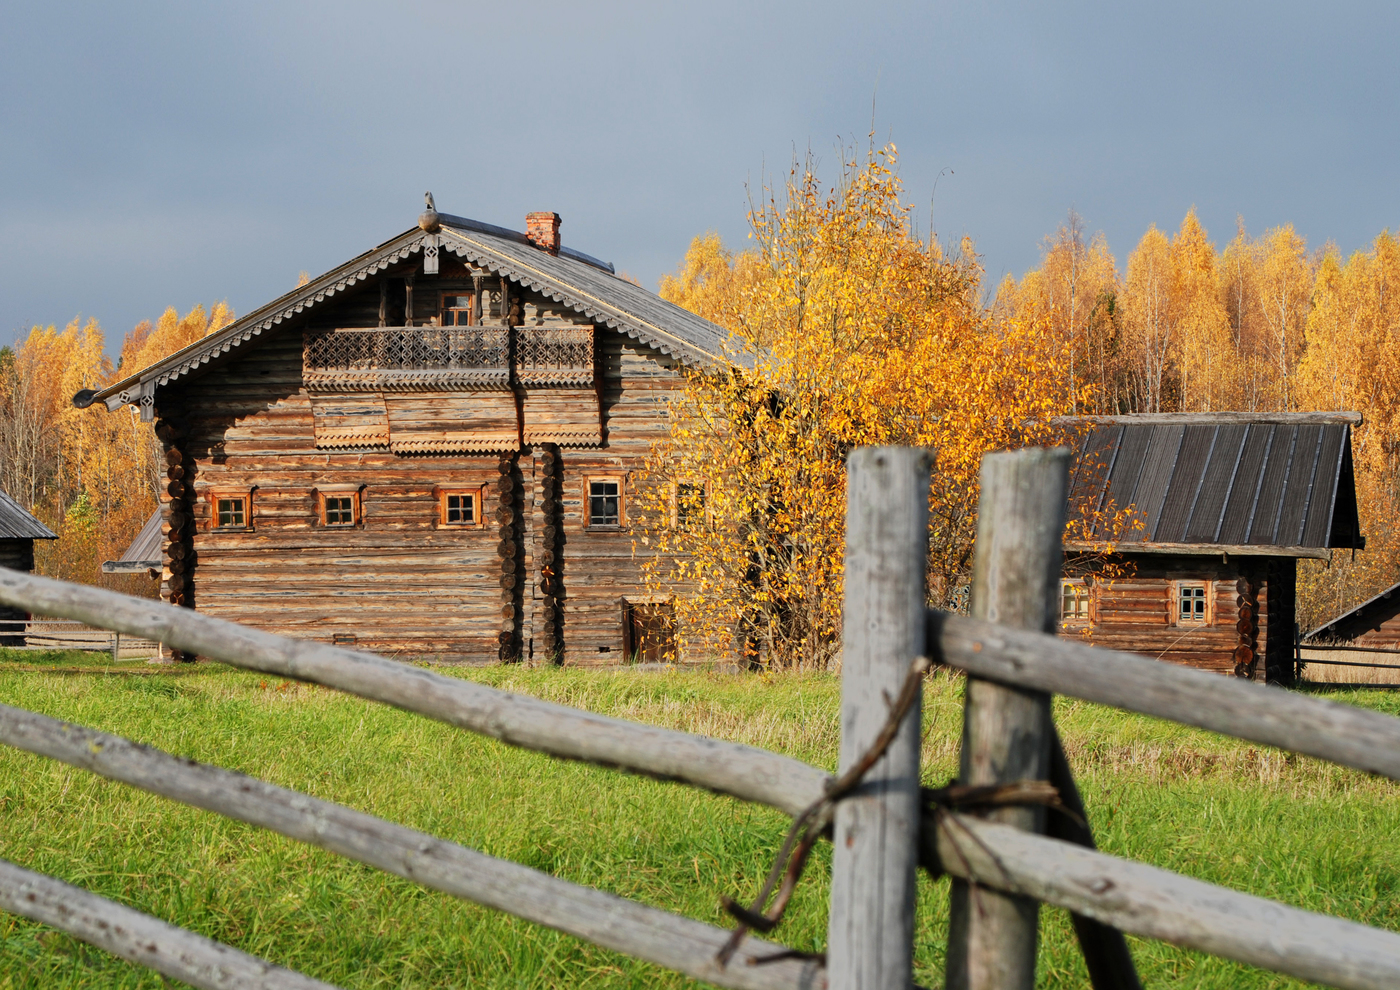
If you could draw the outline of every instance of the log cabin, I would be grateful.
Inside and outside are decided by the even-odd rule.
[[[55,540],[58,536],[4,492],[0,490],[0,566],[32,573],[35,564],[34,540]],[[0,646],[21,646],[25,644],[24,624],[31,616],[22,610],[0,605]]]
[[[1083,524],[1079,539],[1066,541],[1066,566],[1061,585],[1061,633],[1104,646],[1258,681],[1285,684],[1292,682],[1297,560],[1330,558],[1336,550],[1361,548],[1351,449],[1351,429],[1361,421],[1355,413],[1214,413],[1102,417],[1078,421],[1079,445],[1071,483],[1070,514]],[[1113,518],[1136,520],[1104,552]]]
[[[1315,646],[1338,645],[1400,650],[1400,583],[1397,583],[1307,633],[1303,638],[1304,642]]]
[[[355,646],[400,659],[466,662],[535,658],[574,665],[674,658],[675,640],[670,600],[647,593],[629,525],[629,508],[651,443],[667,433],[667,401],[688,369],[728,368],[727,332],[616,275],[611,265],[560,244],[558,214],[531,213],[523,233],[435,211],[432,200],[416,226],[161,361],[102,390],[78,393],[74,404],[137,407],[163,445],[168,481],[161,498],[161,595],[167,601],[279,633]]]

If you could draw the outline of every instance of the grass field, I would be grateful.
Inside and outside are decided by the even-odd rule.
[[[517,751],[417,717],[324,690],[201,663],[194,669],[111,662],[101,655],[0,654],[0,701],[122,734],[175,753],[246,772],[559,875],[720,924],[719,894],[752,896],[787,823],[775,812],[679,787]],[[681,987],[690,981],[238,823],[178,805],[43,759],[0,747],[0,855],[347,988],[544,987]],[[1203,733],[1082,703],[1058,701],[1057,717],[1104,849],[1317,911],[1400,930],[1400,785]],[[449,672],[595,711],[761,745],[831,768],[836,756],[839,683],[832,677],[492,668]],[[0,913],[0,987],[161,987],[162,979],[35,924]],[[1293,981],[1155,943],[1132,941],[1147,986],[1191,988],[1288,987]],[[938,674],[926,687],[925,775],[931,783],[952,775],[960,726],[960,680]],[[823,946],[829,857],[822,851],[775,938],[804,950]],[[923,880],[920,889],[916,977],[926,986],[941,986],[947,883]],[[1087,985],[1065,913],[1044,911],[1040,983],[1048,988]],[[1395,694],[1314,689],[1341,700],[1400,714]]]

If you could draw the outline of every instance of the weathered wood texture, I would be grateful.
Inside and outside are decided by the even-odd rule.
[[[858,448],[849,458],[843,622],[840,770],[845,773],[865,755],[889,720],[891,700],[899,695],[913,660],[924,653],[925,570],[927,565],[929,465],[926,453],[906,448]],[[914,910],[920,804],[919,751],[920,704],[916,699],[885,754],[867,771],[857,793],[836,805],[828,945],[829,977],[833,988],[905,988],[911,983]]]
[[[821,797],[831,776],[798,760],[756,748],[612,718],[508,692],[364,653],[311,641],[293,639],[145,599],[0,568],[0,600],[47,615],[61,616],[151,639],[236,666],[320,684],[417,713],[514,745],[561,757],[628,769],[664,779],[672,779],[768,805],[794,815]]]
[[[483,662],[503,657],[548,657],[570,663],[613,664],[623,659],[625,601],[641,592],[644,555],[634,557],[627,527],[593,528],[586,517],[586,485],[592,476],[619,477],[628,501],[636,469],[666,427],[666,401],[681,379],[676,361],[613,330],[596,330],[597,387],[335,395],[306,390],[302,368],[304,334],[380,323],[382,297],[394,318],[421,326],[438,314],[440,292],[473,287],[468,271],[448,263],[437,278],[416,274],[411,312],[403,314],[404,280],[417,261],[390,270],[383,282],[369,281],[280,326],[230,360],[161,388],[157,413],[167,454],[168,486],[162,493],[166,543],[163,597],[213,615],[304,638],[350,642],[396,658]],[[526,328],[577,327],[578,312],[515,286],[511,294],[515,323]],[[439,518],[437,489],[486,487],[484,526],[447,528]],[[317,511],[317,489],[330,484],[358,486],[362,517],[353,528],[325,527]],[[518,417],[525,406],[533,436],[554,439],[556,518],[540,512],[548,484],[535,485],[537,448],[522,446]],[[529,456],[530,479],[514,474],[518,517],[508,524],[497,518],[500,457]],[[249,498],[249,526],[241,531],[214,527],[214,507],[220,494]],[[500,292],[494,289],[482,318],[500,322]]]
[[[1115,561],[1124,571],[1105,578],[1094,563],[1081,564],[1069,557],[1070,572],[1092,567],[1089,577],[1090,614],[1087,622],[1065,622],[1061,634],[1103,647],[1139,653],[1166,661],[1270,683],[1290,683],[1296,561],[1286,557],[1219,557],[1134,554],[1125,543]],[[1179,596],[1182,585],[1204,585],[1207,595],[1205,622],[1182,621],[1179,611]]]
[[[32,571],[34,566],[33,539],[2,539],[0,543],[0,567],[26,572]],[[25,642],[23,627],[16,624],[25,622],[30,616],[24,609],[0,605],[0,646],[23,646]]]
[[[1292,907],[994,823],[951,813],[938,826],[937,839],[941,862],[950,873],[996,889],[1013,891],[1097,920],[1116,929],[1347,990],[1380,990],[1400,985],[1400,935]]]
[[[981,466],[977,540],[970,604],[973,617],[1007,626],[1050,633],[1056,626],[1069,454],[1068,450],[1031,450],[985,455]],[[971,677],[966,682],[959,783],[975,786],[1047,779],[1053,731],[1048,694]],[[947,970],[949,990],[1030,990],[1034,987],[1039,905],[1033,900],[990,893],[979,894],[975,906],[968,883],[956,880],[952,886]],[[987,816],[1033,833],[1043,830],[1044,808],[1012,808],[990,812]]]
[[[0,908],[58,929],[117,956],[203,990],[336,990],[331,984],[289,970],[46,875],[0,860]]]
[[[0,706],[0,742],[76,766],[155,794],[268,829],[424,885],[484,905],[721,986],[756,989],[821,987],[825,982],[818,963],[788,957],[762,965],[753,961],[784,949],[758,939],[747,939],[729,966],[720,966],[715,957],[731,935],[728,931],[589,888],[331,803],[236,773],[182,759],[121,738],[7,706]]]
[[[1284,691],[1262,690],[1252,684],[1127,653],[1111,651],[997,626],[954,614],[930,611],[928,638],[933,659],[978,677],[1074,697],[1166,719],[1314,757],[1400,781],[1400,721],[1377,712]]]

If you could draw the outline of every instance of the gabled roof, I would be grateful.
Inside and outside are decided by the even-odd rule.
[[[0,539],[58,539],[57,535],[22,507],[6,493],[0,490]]]
[[[148,419],[154,404],[154,390],[223,357],[266,331],[416,254],[446,251],[569,306],[596,323],[612,327],[694,367],[723,367],[737,360],[728,347],[729,334],[721,328],[613,274],[612,266],[575,250],[561,247],[557,256],[532,245],[522,233],[460,217],[429,213],[420,219],[420,225],[388,241],[131,376],[94,393],[79,393],[74,402],[83,405],[102,400],[111,411],[125,404],[137,404]]]
[[[1071,493],[1072,512],[1099,516],[1093,537],[1107,540],[1106,523],[1109,514],[1133,506],[1144,528],[1127,533],[1115,549],[1121,552],[1254,554],[1329,558],[1331,549],[1361,547],[1350,445],[1350,429],[1361,417],[1353,413],[1268,414],[1224,413],[1090,418],[1060,423],[1082,429]],[[1088,544],[1065,544],[1070,549],[1088,549]]]
[[[1310,641],[1351,641],[1366,631],[1378,628],[1382,623],[1400,613],[1400,583],[1397,583],[1362,603],[1349,609],[1336,617],[1304,635],[1302,639]]]
[[[103,573],[140,573],[152,568],[159,568],[162,564],[162,550],[163,544],[161,511],[157,507],[127,548],[115,561],[104,561],[102,567]]]

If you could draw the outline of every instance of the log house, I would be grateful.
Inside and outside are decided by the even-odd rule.
[[[523,233],[436,212],[431,202],[415,227],[146,369],[100,391],[78,393],[75,405],[136,406],[163,443],[168,481],[161,497],[161,595],[166,601],[280,633],[349,645],[408,660],[476,662],[530,658],[574,664],[616,664],[628,658],[671,659],[675,641],[669,602],[646,593],[628,524],[641,462],[667,428],[666,403],[686,369],[728,367],[725,331],[615,275],[612,266],[560,244],[558,214],[530,213]]]
[[[1297,559],[1329,559],[1335,550],[1361,547],[1350,440],[1360,416],[1353,413],[1254,414],[1218,413],[1101,417],[1064,423],[1079,430],[1079,447],[1071,489],[1071,513],[1088,524],[1081,540],[1066,541],[1066,567],[1061,586],[1061,633],[1104,646],[1260,681],[1285,684],[1292,682]],[[1139,522],[1104,554],[1110,519],[1120,511],[1130,512]]]

